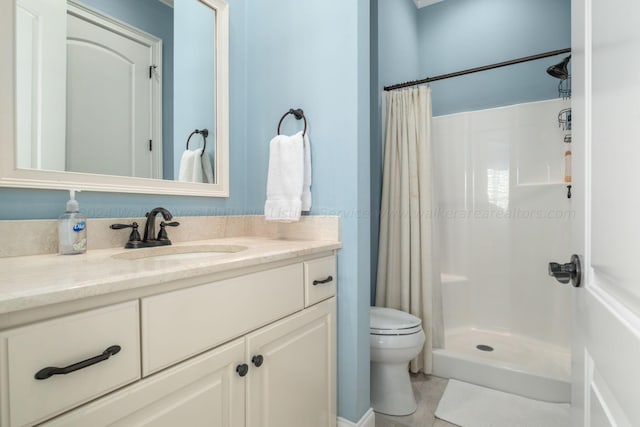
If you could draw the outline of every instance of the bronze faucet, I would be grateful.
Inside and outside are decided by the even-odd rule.
[[[114,229],[133,228],[125,248],[138,248],[171,245],[171,242],[168,238],[165,227],[170,226],[178,226],[180,222],[164,222],[169,221],[174,217],[167,209],[160,207],[156,207],[146,214],[146,221],[144,229],[144,236],[140,241],[140,235],[137,229],[139,225],[135,222],[130,225],[126,224],[113,224],[109,227]],[[156,237],[155,224],[157,214],[161,214],[164,220],[160,224],[160,230]]]

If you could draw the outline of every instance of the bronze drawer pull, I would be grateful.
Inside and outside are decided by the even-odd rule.
[[[312,282],[313,286],[315,286],[321,284],[329,283],[329,282],[333,281],[333,277],[332,276],[328,276],[326,279],[322,280],[315,280]]]
[[[53,367],[46,367],[37,372],[34,377],[38,380],[44,380],[54,375],[65,375],[90,366],[106,360],[112,356],[120,352],[121,346],[115,345],[106,349],[102,354],[68,366],[63,368]]]

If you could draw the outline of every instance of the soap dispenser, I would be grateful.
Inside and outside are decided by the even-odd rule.
[[[62,255],[81,254],[86,252],[87,244],[86,218],[79,212],[79,205],[75,198],[75,194],[76,190],[70,190],[70,199],[67,203],[65,213],[60,216],[58,221],[59,239],[59,253]]]

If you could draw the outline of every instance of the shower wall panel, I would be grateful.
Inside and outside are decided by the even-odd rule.
[[[524,335],[568,348],[569,338],[570,290],[547,276],[547,262],[569,259],[569,231],[573,213],[564,181],[564,155],[571,145],[563,142],[568,132],[558,127],[558,113],[570,103],[565,100],[552,100],[437,117],[433,118],[433,133],[435,164],[436,204],[443,282],[445,329],[472,328]]]

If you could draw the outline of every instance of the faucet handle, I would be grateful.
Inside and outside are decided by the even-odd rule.
[[[180,225],[180,223],[176,221],[169,222],[165,222],[163,220],[160,224],[161,227],[166,226],[168,226],[175,227]]]
[[[157,237],[157,240],[169,240],[168,237],[165,226],[166,227],[168,226],[172,227],[176,227],[180,225],[180,223],[176,221],[170,222],[164,222],[163,220],[160,224],[160,230]]]
[[[138,223],[136,222],[131,223],[133,224],[111,224],[110,228],[115,230],[119,229],[132,228],[131,234],[130,234],[129,238],[129,242],[138,242],[142,240],[140,235],[138,231]]]

